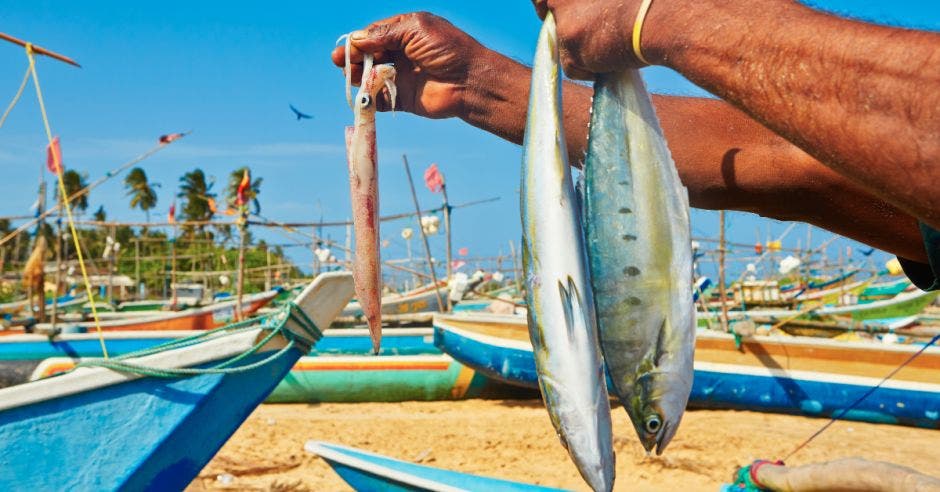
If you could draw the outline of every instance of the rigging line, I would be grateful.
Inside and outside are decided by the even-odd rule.
[[[0,129],[3,125],[8,116],[21,97],[24,90],[27,84],[31,74],[31,69],[32,68],[28,67],[25,73],[22,81],[16,94],[11,102],[0,119]]]
[[[103,355],[105,359],[109,357],[103,336],[97,311],[95,300],[86,269],[82,249],[74,222],[70,201],[64,184],[63,173],[63,166],[58,152],[51,152],[58,180],[58,186],[63,205],[66,211],[70,230],[74,243],[86,291],[91,307],[93,318],[98,335]],[[45,107],[37,72],[35,68],[35,61],[31,44],[27,43],[25,48],[29,63],[46,134],[49,146],[53,146],[53,138]]]
[[[807,445],[826,430],[833,424],[858,405],[906,366],[918,357],[929,347],[940,340],[940,334],[938,334],[901,364],[893,370],[876,385],[872,387],[852,403],[851,405],[832,417],[829,422],[824,425],[812,435],[805,440],[785,457],[783,461],[786,461]]]

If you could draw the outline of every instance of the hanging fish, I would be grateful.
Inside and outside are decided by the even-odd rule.
[[[376,112],[375,100],[383,90],[387,91],[393,110],[396,96],[395,69],[391,64],[372,65],[372,54],[364,56],[363,77],[359,90],[353,102],[354,124],[345,128],[345,134],[355,237],[355,255],[353,269],[356,293],[371,334],[374,354],[379,352],[381,336],[381,296],[382,282],[379,249],[379,214],[375,116]],[[351,72],[348,62],[350,48],[347,36],[347,74]]]
[[[601,347],[616,393],[627,412],[645,449],[660,454],[674,436],[686,406],[692,385],[695,319],[692,295],[692,263],[688,195],[679,178],[644,84],[637,69],[618,73],[598,75],[595,84],[585,170],[585,197],[586,237],[597,312]]]
[[[562,120],[559,62],[554,18],[549,12],[544,22],[536,49],[525,134],[521,197],[523,240],[523,264],[525,272],[529,332],[534,350],[540,388],[553,425],[585,481],[595,490],[611,490],[614,482],[614,460],[609,401],[598,341],[593,299],[579,213],[567,159]]]

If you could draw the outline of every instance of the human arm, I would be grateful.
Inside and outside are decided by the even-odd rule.
[[[683,183],[689,189],[691,205],[698,208],[743,210],[774,218],[808,222],[916,261],[926,261],[915,218],[867,192],[726,103],[709,99],[657,96],[653,100]],[[529,88],[529,68],[486,48],[446,21],[430,14],[408,14],[374,24],[357,46],[377,54],[377,60],[394,62],[399,71],[399,105],[406,111],[433,118],[458,117],[479,128],[516,143],[522,142]],[[571,82],[564,84],[565,129],[571,163],[579,163],[586,144],[591,89]],[[333,61],[342,67],[344,50],[338,47],[332,54]],[[353,54],[353,61],[361,60],[361,52]],[[442,59],[440,53],[460,53]]]
[[[940,228],[940,195],[934,189],[940,178],[940,54],[940,34],[872,25],[821,13],[790,0],[653,0],[642,29],[641,50],[650,63],[668,66],[737,107],[861,187],[936,228]],[[638,65],[629,40],[641,0],[535,0],[540,15],[551,9],[557,21],[563,64],[570,75],[588,77],[591,72],[611,71]]]

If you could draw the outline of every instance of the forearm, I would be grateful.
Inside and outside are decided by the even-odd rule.
[[[839,173],[850,178],[870,192],[940,228],[940,196],[934,189],[940,178],[940,64],[940,34],[881,27],[822,14],[787,0],[753,0],[730,2],[714,0],[679,1],[657,0],[651,9],[643,33],[644,54],[653,61],[674,68],[694,82],[729,101]]]
[[[915,218],[861,189],[726,103],[712,99],[654,96],[654,104],[682,180],[688,188],[692,207],[747,211],[782,220],[801,220],[917,261],[926,261]],[[465,101],[461,117],[470,124],[518,144],[522,142],[528,101],[529,69],[495,53],[484,65],[490,69],[475,74],[476,88]],[[585,148],[592,90],[579,84],[566,83],[563,88],[567,147],[572,165],[581,162]]]

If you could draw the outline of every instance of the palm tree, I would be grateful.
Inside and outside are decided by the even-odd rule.
[[[131,196],[130,205],[131,208],[138,208],[145,212],[146,222],[150,221],[149,211],[156,206],[158,199],[154,189],[156,187],[160,187],[160,183],[150,183],[144,170],[139,167],[135,167],[129,172],[124,181],[125,187],[127,190],[126,196]]]
[[[71,206],[75,209],[83,211],[87,209],[88,205],[88,193],[86,192],[75,198],[74,195],[88,186],[86,180],[88,174],[81,174],[72,169],[64,171],[62,177],[64,184],[66,195],[70,198]]]
[[[93,220],[97,222],[105,222],[107,218],[106,212],[105,211],[103,207],[103,205],[102,205],[94,212],[93,216]]]
[[[209,205],[209,199],[214,199],[216,195],[211,192],[212,187],[212,183],[207,181],[205,174],[201,169],[197,168],[192,171],[185,174],[180,178],[180,190],[177,196],[184,200],[182,214],[186,221],[206,221],[211,220],[214,215]],[[197,229],[203,231],[205,226],[198,226]]]
[[[237,191],[240,184],[246,171],[251,175],[250,169],[246,165],[233,171],[230,175],[227,187],[225,191],[226,195],[226,200],[228,207],[234,209],[238,207],[237,202]],[[263,178],[257,177],[252,180],[245,194],[246,200],[253,203],[256,213],[260,211],[260,205],[258,199]]]

